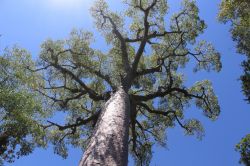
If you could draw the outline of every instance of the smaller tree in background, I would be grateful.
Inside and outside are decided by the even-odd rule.
[[[227,22],[231,22],[231,32],[233,40],[237,42],[237,49],[238,53],[246,55],[246,60],[242,61],[242,66],[244,70],[243,74],[240,78],[242,82],[242,87],[243,93],[246,97],[246,101],[250,104],[250,1],[248,0],[222,0],[220,8],[219,19],[221,21],[225,23]],[[250,134],[249,134],[244,138],[242,139],[240,143],[236,145],[236,150],[240,152],[241,156],[240,163],[243,163],[248,166],[250,165]]]
[[[240,152],[241,156],[240,163],[242,163],[246,165],[247,166],[249,166],[250,164],[250,134],[249,134],[243,138],[242,139],[236,146],[236,150]]]
[[[236,41],[237,45],[237,49],[238,53],[246,55],[246,59],[242,63],[242,67],[244,68],[244,72],[242,76],[240,78],[242,82],[242,89],[247,101],[250,103],[250,1],[248,0],[222,0],[220,8],[219,19],[220,21],[225,22],[223,23],[229,22],[231,23],[231,27],[230,31],[232,35],[233,40]]]
[[[41,121],[42,117],[45,117],[46,112],[42,108],[41,98],[40,98],[32,91],[30,87],[35,87],[38,79],[33,73],[27,73],[25,69],[20,66],[25,62],[32,66],[31,58],[29,54],[24,50],[15,47],[12,49],[7,49],[4,51],[4,55],[0,56],[0,165],[2,165],[4,161],[13,162],[16,157],[18,158],[21,156],[27,155],[32,152],[33,148],[39,146],[45,146],[45,142],[43,138],[44,131],[42,129],[39,125],[39,121]]]

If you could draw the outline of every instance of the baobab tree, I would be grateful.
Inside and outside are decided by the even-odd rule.
[[[55,122],[51,120],[40,125],[46,132],[47,140],[54,144],[55,152],[65,157],[67,156],[67,144],[83,148],[84,154],[79,165],[127,165],[129,152],[132,155],[138,165],[149,165],[152,154],[152,146],[157,143],[165,147],[166,141],[166,129],[178,125],[184,130],[187,135],[192,135],[196,134],[199,139],[203,136],[203,128],[198,119],[185,119],[183,111],[193,104],[199,109],[203,110],[203,114],[211,120],[215,120],[220,112],[217,98],[213,91],[210,81],[206,80],[196,82],[192,87],[186,87],[184,80],[184,76],[179,69],[184,68],[189,61],[194,64],[194,72],[201,70],[211,71],[209,70],[221,71],[220,55],[211,44],[205,41],[196,41],[197,37],[205,30],[206,24],[198,15],[199,11],[194,1],[184,0],[180,11],[172,16],[170,20],[166,21],[166,15],[168,11],[168,4],[166,0],[124,0],[124,12],[112,12],[104,0],[98,0],[91,10],[97,28],[105,38],[109,50],[105,52],[97,48],[92,47],[93,36],[90,32],[73,30],[68,40],[48,40],[42,44],[40,55],[35,67],[24,63],[24,67],[31,73],[36,73],[43,81],[39,80],[33,88],[37,92],[46,98],[47,102],[43,102],[43,107],[50,108],[52,112],[60,111],[67,115],[66,122]]]

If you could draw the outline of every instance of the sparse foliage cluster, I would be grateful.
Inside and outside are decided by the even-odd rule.
[[[242,139],[236,146],[236,150],[240,152],[241,156],[240,163],[242,163],[246,165],[246,166],[250,165],[250,134],[247,135],[243,138]]]

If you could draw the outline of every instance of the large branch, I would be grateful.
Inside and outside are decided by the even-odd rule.
[[[152,113],[160,115],[169,116],[169,114],[172,114],[176,112],[172,111],[168,111],[164,112],[165,111],[152,110],[147,104],[140,102],[136,104],[138,104],[138,105],[143,107],[145,109],[150,113]]]
[[[172,54],[170,54],[167,56],[162,57],[162,60],[164,60],[172,56],[173,57],[184,57],[190,55],[199,63],[206,62],[210,62],[207,60],[201,60],[197,57],[200,55],[204,55],[203,54],[200,50],[200,52],[193,53],[195,52],[186,51],[185,53],[179,54],[176,53],[176,49],[180,46],[178,46],[173,50]]]
[[[143,27],[144,33],[142,37],[138,37],[137,35],[137,38],[133,39],[126,38],[125,41],[128,42],[139,42],[140,40],[140,44],[134,59],[132,66],[132,72],[135,74],[137,71],[138,66],[139,62],[144,50],[147,43],[153,43],[149,40],[151,39],[159,37],[163,37],[167,35],[168,34],[181,34],[184,32],[181,32],[179,28],[175,31],[169,31],[171,32],[165,31],[161,33],[154,31],[153,33],[149,34],[150,25],[148,21],[148,17],[151,10],[153,10],[154,6],[156,5],[158,1],[156,0],[154,0],[151,5],[150,5],[145,9],[143,8],[141,3],[135,7],[138,8],[144,13],[144,29]],[[151,70],[145,71],[147,75],[148,72],[149,73],[157,71],[158,70],[153,69]]]
[[[116,89],[115,84],[114,86],[109,76],[104,74],[99,70],[96,70],[91,67],[84,64],[79,61],[78,61],[74,63],[78,66],[80,66],[84,68],[90,72],[90,73],[94,74],[98,77],[102,79],[108,83],[112,88],[112,89]],[[78,52],[76,52],[71,49],[66,49],[68,50],[64,50],[64,51],[60,53],[67,52],[69,52],[73,55],[71,56],[76,55],[86,55]]]
[[[65,68],[58,64],[58,56],[64,52],[68,51],[69,50],[65,50],[61,52],[60,52],[55,55],[53,50],[50,47],[48,50],[51,54],[51,58],[55,61],[53,62],[48,61],[49,65],[52,66],[58,70],[63,74],[67,74],[69,76],[81,86],[88,94],[91,99],[97,101],[103,100],[103,97],[102,96],[97,94],[95,91],[90,88],[78,77],[71,71],[66,68]]]
[[[86,91],[80,88],[76,88],[70,87],[67,86],[67,78],[65,74],[64,75],[64,80],[62,85],[55,86],[52,84],[50,79],[42,78],[46,81],[47,81],[49,86],[45,87],[41,86],[41,88],[43,88],[45,90],[53,90],[64,89],[69,91],[74,94],[75,93],[86,93]]]
[[[112,26],[112,31],[119,40],[121,44],[122,58],[122,59],[124,66],[124,70],[127,72],[129,72],[131,69],[129,62],[127,48],[127,46],[124,38],[118,29],[117,26],[113,20],[110,16],[104,14],[102,10],[99,11],[104,20],[105,23],[107,18]]]
[[[70,88],[65,85],[61,85],[63,86],[55,86],[45,87],[41,87],[45,90],[54,90],[61,89],[65,89],[71,92],[72,93],[76,93],[83,92],[83,90],[76,88]]]
[[[159,37],[163,37],[169,34],[179,34],[183,32],[179,31],[168,31],[170,32],[166,31],[162,33],[159,33],[155,31],[154,33],[153,31],[153,33],[143,37],[138,37],[133,39],[129,38],[126,38],[125,41],[128,42],[132,42],[130,43],[137,42],[141,42],[139,41],[143,42],[141,41],[146,40],[147,43],[150,39],[151,39]]]
[[[66,74],[68,75],[81,86],[84,90],[88,94],[90,98],[96,101],[103,100],[104,100],[104,97],[105,93],[101,95],[99,95],[93,90],[86,85],[80,78],[76,76],[73,72],[66,68],[63,67],[65,66],[69,66],[74,69],[75,69],[79,66],[83,67],[91,73],[102,79],[108,83],[111,87],[112,89],[116,89],[116,88],[113,84],[109,76],[102,73],[101,72],[79,62],[76,62],[77,63],[73,64],[77,66],[66,65],[62,65],[58,64],[58,57],[62,54],[68,52],[70,52],[73,56],[73,54],[78,55],[85,55],[85,54],[73,51],[72,49],[68,49],[61,51],[56,54],[54,52],[50,47],[47,51],[51,53],[51,57],[54,62],[47,61],[49,64],[44,67],[40,68],[34,70],[27,66],[27,69],[33,72],[37,72],[39,71],[48,69],[49,67],[53,67],[60,71],[61,73],[65,75]],[[45,89],[58,89],[63,88],[68,90],[72,92],[73,93],[79,92],[83,92],[83,90],[79,89],[73,89],[66,86],[66,82],[64,85],[55,87],[55,86],[50,85],[50,87],[42,87]],[[73,63],[74,63],[74,62],[70,62]],[[66,80],[66,75],[65,78]]]
[[[148,132],[150,134],[154,137],[154,139],[163,144],[165,143],[163,142],[162,142],[158,135],[152,131],[148,128],[143,127],[141,123],[140,125],[140,123],[137,119],[136,122],[136,123],[141,130],[144,135],[144,138],[146,138],[146,134],[143,132]],[[150,128],[154,128],[152,127],[154,126],[150,127]]]
[[[203,97],[198,95],[191,94],[186,90],[181,88],[175,87],[159,87],[157,91],[143,96],[144,95],[131,95],[134,100],[139,101],[146,101],[151,100],[158,97],[163,97],[167,95],[172,93],[173,92],[179,92],[183,94],[184,94],[185,97],[203,99]]]
[[[91,99],[97,101],[103,100],[103,99],[102,95],[98,95],[95,91],[90,88],[78,77],[71,71],[57,64],[53,63],[51,63],[52,66],[59,70],[59,71],[68,75],[75,81],[85,90],[86,90],[86,91]]]
[[[80,126],[85,125],[91,122],[92,120],[95,123],[99,116],[100,112],[99,110],[98,112],[97,112],[88,118],[84,119],[80,118],[77,118],[76,123],[72,124],[68,124],[63,126],[53,122],[49,121],[46,121],[50,124],[46,126],[43,126],[45,129],[53,126],[59,127],[57,128],[61,131],[68,129],[72,129]]]
[[[168,117],[169,117],[170,114],[173,114],[175,119],[176,119],[177,123],[184,129],[188,131],[190,131],[190,129],[184,125],[182,124],[180,120],[176,114],[176,112],[171,110],[167,111],[160,111],[151,109],[147,104],[143,103],[138,103],[139,106],[141,106],[150,113],[161,115]]]
[[[108,75],[104,75],[101,71],[94,70],[94,69],[86,65],[82,64],[79,64],[82,66],[86,69],[90,71],[92,73],[101,78],[109,84],[113,90],[118,89],[116,87],[112,82],[109,76]]]
[[[145,9],[141,10],[144,12],[144,33],[143,38],[138,49],[133,62],[132,67],[132,72],[135,73],[137,69],[139,62],[145,48],[147,41],[148,34],[150,26],[148,20],[149,13],[152,8],[156,5],[157,0],[154,0],[154,1],[148,8],[144,10]]]
[[[147,75],[148,74],[152,74],[158,72],[162,72],[162,67],[164,64],[164,60],[160,59],[158,59],[157,62],[157,66],[155,67],[150,68],[141,70],[141,71],[136,72],[136,77],[139,76]]]
[[[149,74],[152,74],[157,72],[161,72],[162,70],[161,71],[161,66],[160,65],[152,68],[146,69],[144,69],[140,71],[136,72],[136,76],[141,76]]]
[[[84,95],[88,93],[85,91],[81,91],[77,94],[71,97],[68,97],[64,99],[58,99],[54,93],[54,96],[47,95],[47,94],[42,91],[38,89],[35,90],[44,96],[50,99],[55,103],[57,103],[63,108],[67,107],[68,102],[72,100],[76,100],[82,97]],[[46,89],[51,89],[49,88],[43,88]],[[75,91],[74,93],[76,93]]]

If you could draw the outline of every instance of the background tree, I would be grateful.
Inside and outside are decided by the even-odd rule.
[[[0,58],[0,165],[2,165],[4,161],[13,162],[16,157],[19,158],[20,156],[27,155],[37,146],[45,146],[45,141],[41,140],[43,137],[44,132],[40,126],[39,128],[39,123],[46,114],[42,109],[41,97],[40,99],[37,94],[32,91],[30,87],[35,87],[36,85],[33,81],[39,79],[34,74],[30,75],[21,67],[24,61],[32,66],[31,56],[24,50],[16,47],[12,49],[5,49],[3,54]]]
[[[242,88],[243,92],[246,97],[247,102],[250,102],[250,2],[247,0],[223,0],[221,3],[220,7],[219,20],[225,23],[230,21],[231,25],[231,32],[233,40],[236,41],[237,45],[237,49],[238,53],[246,55],[246,60],[243,61],[242,64],[244,71],[243,75],[240,78],[242,82]]]
[[[40,55],[35,67],[23,61],[23,69],[30,74],[34,72],[44,80],[44,84],[38,79],[33,81],[38,86],[31,87],[49,100],[43,104],[43,108],[51,108],[54,112],[59,111],[64,113],[66,122],[62,125],[61,118],[59,123],[48,121],[42,125],[47,135],[47,139],[54,145],[55,152],[65,157],[67,156],[67,144],[83,148],[86,153],[80,164],[84,165],[89,159],[100,164],[112,165],[108,159],[113,159],[116,164],[122,159],[122,165],[126,165],[127,156],[126,151],[127,147],[138,165],[149,165],[152,154],[152,146],[157,143],[165,147],[166,142],[166,129],[178,125],[183,128],[187,136],[196,134],[199,139],[204,135],[201,123],[196,119],[186,119],[183,112],[193,104],[203,111],[204,115],[214,121],[220,113],[220,108],[210,82],[206,80],[200,81],[189,87],[185,86],[184,76],[179,69],[185,67],[190,61],[194,68],[194,72],[201,70],[211,71],[209,70],[221,71],[220,55],[209,42],[195,40],[207,28],[204,22],[198,15],[199,11],[194,1],[184,0],[180,11],[172,16],[170,21],[165,21],[168,8],[168,3],[164,0],[129,0],[123,1],[126,7],[124,12],[112,12],[105,1],[99,0],[92,9],[92,14],[96,21],[96,26],[105,38],[108,45],[109,51],[105,52],[91,47],[94,38],[90,32],[79,31],[73,30],[68,40],[49,40],[42,44]],[[118,156],[122,153],[113,153],[121,150],[125,152],[123,156]],[[112,124],[117,121],[118,126]]]
[[[230,22],[231,24],[231,32],[233,40],[237,42],[237,49],[238,53],[246,55],[246,60],[242,61],[242,66],[244,70],[243,74],[240,78],[242,83],[242,88],[243,92],[246,97],[246,101],[250,104],[250,1],[248,0],[223,0],[221,3],[219,17],[220,21],[225,22],[223,23]],[[236,145],[236,149],[241,153],[241,157],[240,162],[246,164],[246,165],[250,165],[250,156],[249,149],[250,151],[249,145],[250,141],[249,140],[249,135],[246,136],[246,137],[242,139],[240,143]]]
[[[243,138],[242,139],[236,146],[236,150],[240,152],[241,156],[240,163],[242,163],[246,165],[247,166],[249,166],[250,164],[250,134],[249,134]]]

